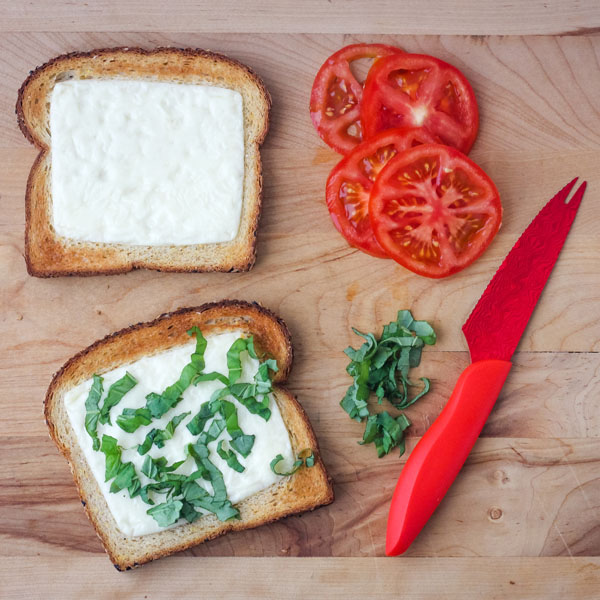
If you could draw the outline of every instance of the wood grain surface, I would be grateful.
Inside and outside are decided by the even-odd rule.
[[[314,0],[304,3],[240,3],[237,12],[214,11],[182,1],[166,16],[155,3],[21,3],[0,1],[0,298],[0,597],[115,597],[168,597],[173,591],[166,582],[177,581],[181,596],[226,594],[230,597],[383,597],[403,593],[406,597],[491,598],[595,598],[600,586],[600,37],[591,30],[600,26],[597,2],[529,2],[512,8],[492,2],[462,3],[462,17],[421,21],[409,15],[401,28],[394,8],[406,16],[415,3],[374,2],[376,16],[354,1],[339,22],[330,20],[336,7]],[[332,506],[248,532],[235,533],[125,575],[114,572],[79,504],[68,467],[49,440],[42,416],[42,400],[53,373],[75,352],[112,331],[174,309],[226,297],[258,300],[284,317],[291,330],[297,355],[289,384],[309,414],[335,485],[336,499]],[[28,277],[23,259],[24,185],[36,152],[19,132],[14,115],[15,94],[29,70],[60,53],[118,45],[201,47],[221,51],[252,66],[263,77],[273,97],[272,126],[263,150],[265,193],[255,268],[244,274],[165,274],[141,271],[114,277],[39,279]],[[473,84],[481,110],[481,131],[471,155],[495,180],[506,212],[503,227],[486,254],[467,270],[446,280],[432,281],[413,275],[390,261],[374,259],[348,247],[330,223],[323,197],[325,179],[338,158],[314,133],[306,107],[313,76],[325,57],[346,43],[369,40],[399,45],[409,51],[433,54],[458,66]],[[395,482],[409,451],[441,410],[468,358],[460,327],[506,253],[546,200],[576,174],[590,183],[574,227],[522,341],[503,392],[459,479],[404,559],[383,559],[387,507]],[[413,422],[406,456],[377,459],[373,448],[358,446],[361,430],[337,405],[349,383],[342,348],[359,342],[349,327],[378,332],[402,307],[434,324],[439,344],[425,351],[419,373],[433,378],[433,392],[406,412]],[[487,36],[482,33],[574,33],[564,36]],[[479,35],[380,35],[389,32],[475,33]]]

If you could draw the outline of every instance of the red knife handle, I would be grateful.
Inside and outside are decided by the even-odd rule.
[[[501,360],[481,360],[468,366],[460,376],[449,400],[439,416],[430,427],[411,453],[401,473],[392,498],[387,527],[386,554],[391,557],[405,552],[431,516],[446,493],[460,470],[479,435],[499,394],[512,364]]]

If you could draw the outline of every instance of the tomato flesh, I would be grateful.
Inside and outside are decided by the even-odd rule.
[[[359,82],[353,73],[350,66],[353,61],[367,58],[376,60],[382,57],[402,52],[400,49],[382,44],[353,44],[343,48],[328,58],[317,73],[312,87],[310,103],[310,112],[312,121],[320,136],[328,145],[341,154],[347,154],[363,139],[360,115],[360,104],[363,92],[363,83]]]
[[[420,126],[427,129],[444,144],[454,147],[465,153],[471,149],[478,131],[478,110],[474,92],[463,74],[453,66],[433,57],[413,54],[399,54],[383,58],[372,67],[365,82],[361,112],[364,136],[368,138],[387,128]]]
[[[429,133],[421,128],[402,128],[387,130],[355,147],[353,151],[341,160],[332,171],[327,181],[326,194],[327,205],[334,225],[351,245],[377,257],[387,258],[387,255],[375,238],[369,217],[369,202],[371,190],[378,175],[388,161],[402,151],[420,144],[429,143],[434,141]]]
[[[382,170],[372,188],[369,205],[370,220],[376,239],[387,254],[401,265],[420,275],[435,278],[444,277],[464,269],[482,254],[496,234],[501,224],[502,209],[497,189],[485,172],[463,154],[452,148],[437,144],[426,144],[408,150],[394,157]]]

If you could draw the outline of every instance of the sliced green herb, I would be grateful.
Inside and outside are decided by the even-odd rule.
[[[254,444],[255,435],[245,435],[239,426],[236,406],[231,402],[219,398],[220,395],[227,395],[229,390],[225,389],[219,392],[213,400],[203,403],[200,410],[190,421],[186,426],[193,435],[200,435],[208,421],[218,413],[222,416],[228,432],[232,439],[230,443],[233,449],[240,453],[244,457],[248,456]]]
[[[244,434],[233,438],[230,442],[231,447],[241,455],[245,458],[249,455],[251,451],[254,444],[255,439],[255,435],[248,435]]]
[[[168,422],[165,428],[164,433],[161,434],[159,438],[155,438],[155,444],[160,448],[164,447],[164,442],[172,438],[177,427],[185,418],[192,413],[189,411],[175,416]]]
[[[211,402],[206,402],[201,405],[200,411],[190,420],[186,426],[192,435],[199,435],[203,430],[206,424],[214,415],[211,406]]]
[[[239,512],[227,498],[227,493],[222,473],[208,458],[209,453],[206,445],[200,442],[188,445],[188,452],[195,460],[199,471],[188,478],[183,485],[184,499],[195,507],[200,507],[214,513],[220,521],[224,521],[234,518],[239,518]],[[201,477],[210,482],[213,489],[212,496],[194,480]]]
[[[224,447],[225,440],[220,440],[217,446],[217,453],[222,459],[226,461],[227,465],[234,470],[238,472],[243,472],[245,468],[238,460],[236,454],[233,450],[226,450]]]
[[[153,458],[147,455],[142,466],[141,472],[148,477],[157,481],[167,481],[169,478],[168,474],[174,471],[182,465],[185,461],[185,459],[174,463],[172,465],[168,465],[165,457]],[[182,476],[184,480],[186,476]]]
[[[203,515],[196,510],[192,504],[184,500],[182,503],[183,504],[180,515],[181,518],[185,518],[189,523],[192,523]]]
[[[218,372],[212,372],[208,373],[198,373],[193,379],[191,384],[196,385],[201,382],[212,381],[218,380],[225,385],[229,384],[228,378],[224,375]]]
[[[207,343],[199,328],[194,326],[187,332],[189,336],[196,335],[196,346],[195,351],[191,356],[190,361],[183,369],[178,380],[159,394],[152,392],[146,396],[146,406],[136,410],[137,419],[132,415],[123,415],[122,424],[128,427],[127,431],[131,433],[141,426],[149,424],[144,421],[149,412],[150,419],[156,419],[161,417],[181,401],[183,392],[191,385],[195,377],[201,373],[205,366],[204,353],[206,349]],[[144,414],[144,419],[139,415]]]
[[[271,470],[276,474],[282,476],[289,476],[293,474],[304,465],[307,467],[312,467],[315,463],[315,459],[313,451],[309,449],[307,449],[300,452],[297,458],[294,462],[291,469],[287,472],[284,472],[277,470],[277,465],[285,459],[280,453],[271,461],[270,466]],[[302,456],[308,452],[308,456]]]
[[[85,402],[86,415],[85,416],[85,429],[92,439],[94,452],[100,450],[100,441],[97,434],[97,428],[100,412],[99,405],[103,391],[103,378],[95,374],[93,376],[93,382],[87,398]]]
[[[394,447],[400,447],[402,455],[404,451],[404,432],[411,424],[407,417],[403,413],[394,418],[386,411],[380,413],[371,415],[367,418],[367,422],[363,438],[360,444],[374,443],[379,457],[383,456],[390,452]]]
[[[151,393],[146,397],[147,401],[146,406],[150,411],[154,420],[161,417],[180,402],[183,393],[191,384],[195,376],[202,372],[205,366],[204,354],[207,344],[206,340],[198,327],[194,326],[187,332],[189,336],[196,335],[196,347],[195,352],[191,355],[190,362],[184,367],[178,380],[173,384],[165,389],[162,394]]]
[[[351,360],[346,369],[353,380],[340,404],[350,417],[359,422],[366,420],[366,427],[362,443],[375,443],[379,457],[383,456],[395,447],[399,447],[402,455],[404,451],[404,430],[411,424],[404,414],[394,418],[388,413],[371,414],[368,402],[371,393],[375,394],[380,405],[386,398],[397,410],[406,409],[430,390],[430,380],[422,377],[422,389],[411,397],[410,390],[416,386],[408,377],[410,369],[420,364],[422,350],[425,345],[435,344],[436,336],[432,327],[426,321],[415,321],[409,310],[398,311],[397,319],[384,326],[381,338],[379,340],[371,333],[364,334],[354,328],[353,331],[366,340],[358,350],[350,347],[344,351]]]
[[[235,383],[241,375],[242,371],[241,352],[247,350],[247,341],[243,338],[239,338],[231,346],[227,353],[227,363],[229,371],[228,381],[231,384]]]
[[[117,416],[116,424],[122,429],[128,433],[133,433],[141,426],[148,425],[152,422],[152,417],[149,409],[144,407],[136,409],[128,408],[124,409],[122,413]]]
[[[143,443],[138,446],[138,453],[141,455],[145,455],[154,443],[158,448],[162,448],[167,440],[172,439],[175,430],[182,420],[191,414],[189,411],[175,416],[168,422],[164,430],[152,429],[146,436]]]
[[[186,477],[182,475],[171,474],[169,477],[160,482],[147,484],[146,486],[141,487],[140,496],[145,503],[153,505],[155,504],[150,495],[151,492],[166,494],[168,498],[177,498],[181,496],[181,489]]]
[[[117,440],[111,436],[103,434],[100,450],[105,454],[106,461],[105,468],[105,482],[113,480],[110,489],[110,493],[115,493],[124,489],[128,489],[130,496],[135,498],[140,492],[141,486],[133,464],[129,462],[123,463],[121,459],[121,449],[118,445]]]
[[[179,520],[183,505],[182,501],[170,499],[167,502],[157,505],[152,508],[148,509],[147,514],[153,517],[160,527],[167,527],[173,524]]]
[[[101,424],[111,423],[110,418],[110,410],[120,402],[124,395],[137,385],[137,381],[130,373],[126,372],[124,376],[110,386],[109,390],[100,410],[99,420]]]

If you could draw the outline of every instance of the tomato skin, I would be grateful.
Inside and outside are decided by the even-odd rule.
[[[470,151],[478,133],[479,119],[477,103],[473,89],[465,77],[456,67],[431,56],[405,53],[383,58],[372,66],[365,83],[361,108],[361,117],[365,139],[387,128],[403,126],[421,126],[426,128],[444,144],[454,147],[466,154]]]
[[[348,154],[362,139],[362,125],[360,119],[360,105],[363,93],[363,84],[358,82],[350,68],[350,62],[363,58],[371,58],[377,60],[382,57],[403,52],[398,48],[382,44],[366,44],[362,43],[349,45],[336,52],[325,61],[316,75],[311,92],[310,105],[310,115],[315,128],[325,143],[341,154]],[[353,125],[357,132],[353,135],[347,131]]]
[[[432,278],[441,278],[459,272],[478,258],[490,244],[501,224],[502,208],[498,191],[489,176],[476,164],[458,150],[439,144],[425,144],[405,151],[391,159],[381,171],[372,189],[369,204],[369,215],[376,239],[389,256],[401,265],[417,274]]]
[[[429,143],[435,141],[427,131],[421,128],[397,128],[384,131],[372,138],[358,145],[334,167],[328,179],[326,187],[326,201],[333,223],[349,244],[376,257],[389,258],[374,236],[368,213],[370,193],[377,176],[388,160],[399,153],[418,144]]]

